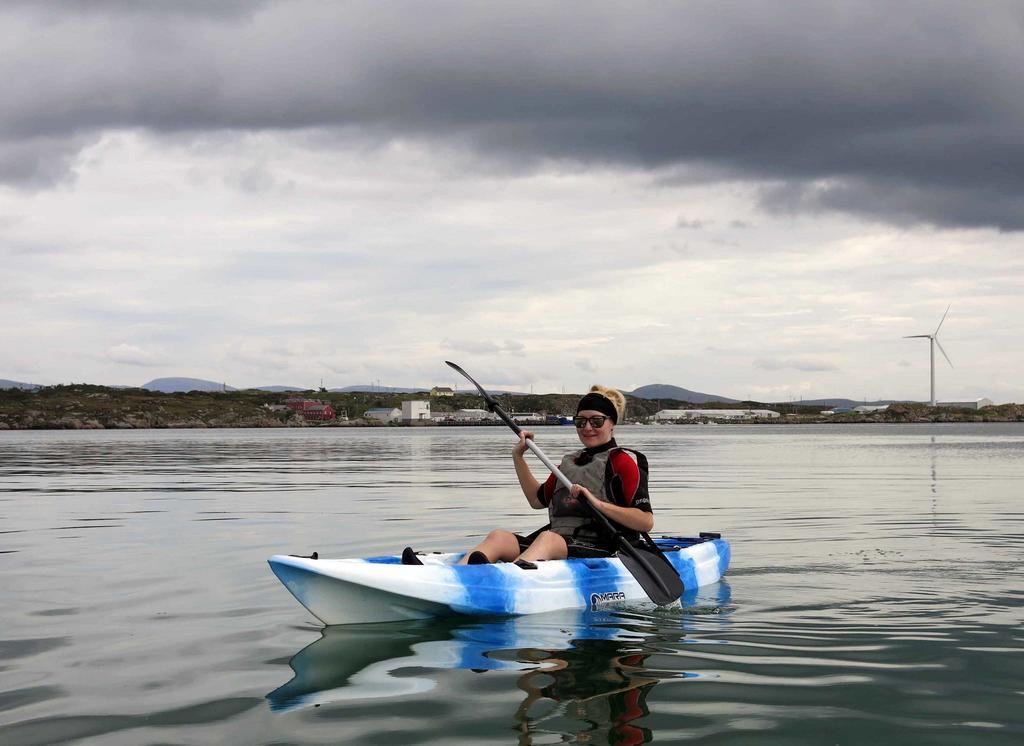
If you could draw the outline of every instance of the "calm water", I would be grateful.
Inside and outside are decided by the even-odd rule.
[[[494,621],[463,619],[322,629],[272,576],[264,560],[271,554],[318,551],[327,557],[398,552],[407,543],[422,549],[460,550],[493,525],[528,530],[545,522],[519,495],[508,454],[513,437],[503,429],[63,432],[0,432],[0,744],[608,743],[677,742],[784,744],[1018,744],[1024,741],[1024,426],[857,426],[841,427],[621,427],[619,441],[647,452],[659,532],[721,531],[732,541],[733,563],[726,581],[704,591],[693,608],[655,613],[566,614]],[[553,456],[576,443],[571,428],[546,428],[537,441]]]

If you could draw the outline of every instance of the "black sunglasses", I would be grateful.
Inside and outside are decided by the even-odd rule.
[[[574,417],[574,424],[577,429],[582,429],[588,421],[594,429],[598,429],[602,427],[606,420],[610,419],[609,417],[600,415],[586,417],[580,416]]]

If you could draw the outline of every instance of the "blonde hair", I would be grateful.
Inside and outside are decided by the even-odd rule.
[[[596,384],[590,387],[590,392],[599,394],[609,400],[614,406],[617,413],[617,422],[621,424],[625,422],[626,402],[625,396],[619,390]]]

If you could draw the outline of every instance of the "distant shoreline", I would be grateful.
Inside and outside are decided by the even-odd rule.
[[[289,424],[266,424],[172,423],[153,425],[122,423],[107,426],[86,422],[35,423],[26,427],[13,427],[0,421],[0,433],[8,432],[96,430],[216,430],[239,429],[348,429],[397,430],[466,428],[507,428],[503,422],[435,422],[376,424],[363,421],[348,420],[323,423]],[[654,429],[751,426],[762,427],[795,427],[811,425],[841,426],[846,425],[913,425],[946,424],[1003,424],[1024,422],[1024,418],[1016,419],[967,418],[957,419],[918,419],[911,421],[885,420],[866,418],[836,418],[823,419],[731,420],[723,421],[662,423],[626,422],[628,426]],[[571,430],[571,426],[537,423],[525,423],[524,427],[531,429],[562,429]]]
[[[317,406],[304,409],[291,400],[295,393],[258,391],[163,393],[137,389],[118,389],[82,384],[29,390],[0,389],[0,430],[153,429],[198,429],[312,427],[477,427],[502,426],[497,422],[441,422],[417,420],[410,423],[383,423],[369,420],[372,410],[401,411],[403,401],[429,401],[430,416],[462,413],[482,407],[479,395],[464,393],[435,397],[384,392],[312,392],[297,396]],[[980,423],[1024,421],[1024,405],[1011,404],[991,406],[977,410],[940,407],[911,403],[896,403],[883,410],[823,415],[821,406],[743,402],[739,404],[698,404],[669,400],[650,400],[627,397],[627,421],[648,425],[656,412],[675,409],[711,410],[771,409],[781,415],[768,420],[703,418],[717,425],[744,424],[892,424],[962,422]],[[505,410],[536,414],[540,421],[522,420],[524,427],[565,427],[543,421],[544,416],[565,416],[574,412],[579,397],[573,394],[499,396]],[[329,407],[331,421],[311,421],[315,411],[321,413]],[[672,423],[661,423],[649,426],[664,427]]]

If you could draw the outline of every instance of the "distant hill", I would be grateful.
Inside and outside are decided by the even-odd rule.
[[[421,388],[407,388],[401,387],[379,386],[371,384],[363,385],[352,385],[340,388],[333,388],[329,389],[330,392],[339,393],[397,393],[401,394],[412,393],[429,393],[429,389]]]
[[[36,389],[41,387],[40,385],[15,381],[6,379],[0,379],[0,389]]]
[[[723,396],[699,392],[668,384],[649,384],[624,393],[637,398],[649,400],[674,400],[696,404],[715,402],[738,404],[742,401]],[[195,391],[212,392],[239,390],[221,382],[185,377],[165,377],[151,380],[139,388],[157,392],[172,393]],[[862,405],[886,405],[896,403],[916,403],[903,400],[880,400],[868,402],[846,398],[822,398],[777,402],[773,405],[786,405],[851,408]],[[397,387],[364,384],[328,389],[334,393],[429,394],[429,388],[419,387]],[[314,391],[316,388],[280,385],[251,387],[257,390],[275,393]],[[43,388],[42,385],[0,378],[0,389],[16,389],[31,390]],[[493,389],[488,391],[494,395],[527,396],[525,393]],[[460,394],[475,393],[466,387],[459,390]],[[131,388],[123,386],[109,386],[116,389]]]
[[[888,405],[899,402],[896,400],[878,400],[874,401],[854,400],[843,398],[824,398],[826,399],[800,400],[796,400],[784,402],[777,402],[774,404],[782,404],[804,406],[813,406],[851,408],[864,405],[876,406]]]
[[[718,395],[714,395],[693,391],[673,385],[661,384],[650,384],[638,388],[631,392],[625,392],[634,397],[651,400],[662,399],[670,399],[697,404],[711,402],[738,403],[738,400]]]
[[[167,393],[198,391],[235,391],[236,389],[218,382],[201,379],[178,377],[168,377],[155,379],[145,384],[141,388],[152,391]]]

